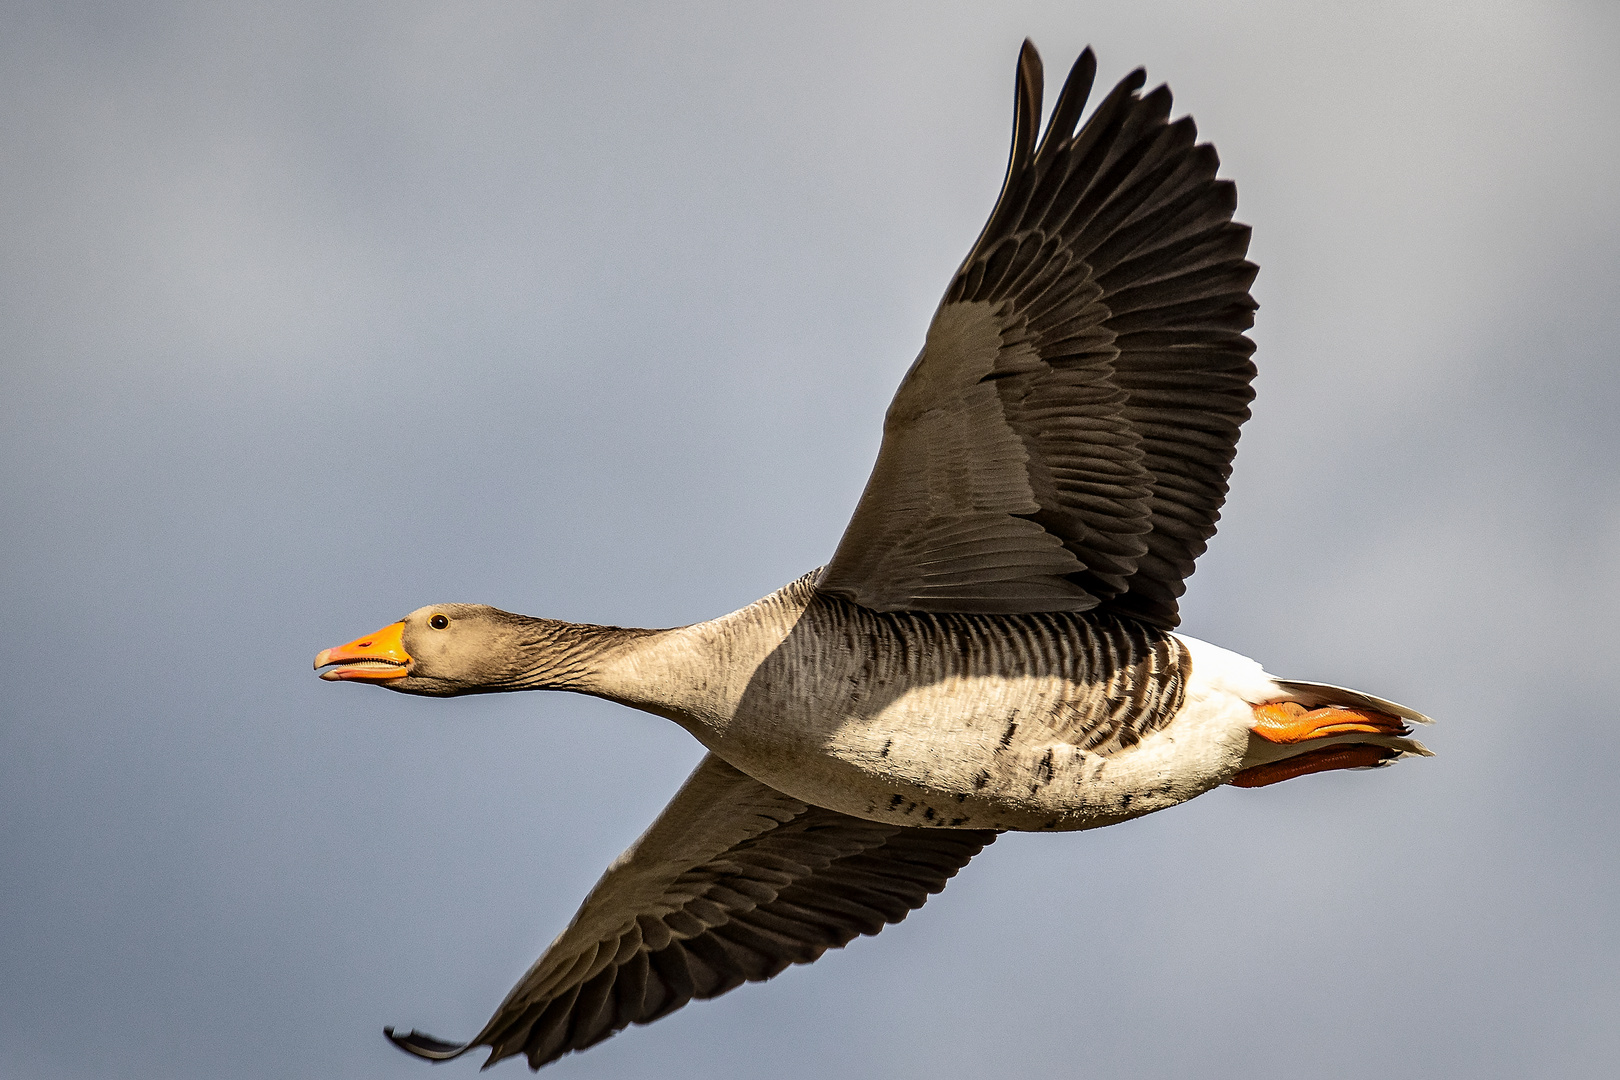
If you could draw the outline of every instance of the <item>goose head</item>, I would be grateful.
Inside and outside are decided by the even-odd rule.
[[[546,658],[555,655],[556,628],[565,624],[518,615],[485,605],[467,604],[442,604],[423,607],[373,633],[319,653],[313,663],[323,680],[365,682],[400,692],[430,696],[446,696],[523,689],[546,684]]]

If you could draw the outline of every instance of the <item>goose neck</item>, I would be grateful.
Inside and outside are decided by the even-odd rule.
[[[659,633],[659,631],[542,619],[529,619],[516,645],[517,661],[509,690],[545,689],[597,694],[603,692],[602,676],[609,657],[634,642]]]

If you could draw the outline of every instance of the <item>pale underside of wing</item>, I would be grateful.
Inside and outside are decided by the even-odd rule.
[[[1177,598],[1214,528],[1251,392],[1252,265],[1245,260],[1249,229],[1232,222],[1236,189],[1215,177],[1219,160],[1186,117],[1172,123],[1166,87],[1141,96],[1142,71],[1126,76],[1076,132],[1096,67],[1089,49],[1077,60],[1037,149],[1041,88],[1040,58],[1026,41],[1020,62],[1012,155],[1002,194],[980,238],[953,280],[885,419],[883,444],[871,478],[818,588],[877,610],[992,612],[1081,611],[1103,606],[1167,628],[1178,623]]]
[[[696,999],[713,998],[747,981],[767,980],[792,964],[807,963],[862,934],[874,934],[921,905],[996,836],[992,831],[911,828],[875,823],[805,804],[752,779],[709,754],[645,834],[609,867],[568,927],[517,984],[480,1033],[467,1044],[450,1044],[416,1032],[387,1034],[400,1047],[420,1057],[445,1061],[480,1046],[490,1048],[489,1062],[524,1053],[533,1069],[602,1040],[633,1023],[649,1023]]]

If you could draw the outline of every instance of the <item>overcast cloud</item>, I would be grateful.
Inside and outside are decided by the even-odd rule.
[[[1434,714],[1436,759],[1209,797],[1095,834],[1005,837],[903,926],[553,1065],[553,1077],[1609,1077],[1620,1057],[1620,846],[1616,842],[1615,608],[1620,604],[1620,18],[1608,3],[643,3],[51,3],[0,7],[0,1076],[38,1078],[427,1077],[380,1037],[385,1022],[463,1038],[478,1026],[701,755],[671,723],[584,698],[530,694],[431,702],[316,681],[309,658],[429,602],[476,601],[553,617],[656,627],[737,608],[827,559],[871,467],[882,413],[946,283],[991,208],[1005,160],[1016,48],[1026,34],[1044,51],[1051,85],[1089,42],[1106,83],[1143,63],[1217,146],[1254,235],[1260,379],[1225,518],[1184,603],[1186,631],[1257,657],[1278,674],[1360,687]]]

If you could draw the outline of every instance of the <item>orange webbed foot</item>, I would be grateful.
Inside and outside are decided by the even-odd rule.
[[[1227,782],[1233,786],[1244,788],[1258,788],[1306,775],[1330,770],[1374,767],[1398,755],[1398,751],[1377,745],[1361,744],[1357,745],[1335,745],[1309,751],[1290,758],[1241,770]]]
[[[1366,709],[1342,706],[1331,706],[1308,710],[1298,702],[1282,701],[1262,704],[1253,708],[1255,722],[1250,729],[1255,735],[1274,743],[1292,744],[1339,734],[1359,733],[1404,736],[1410,731],[1400,718]]]

